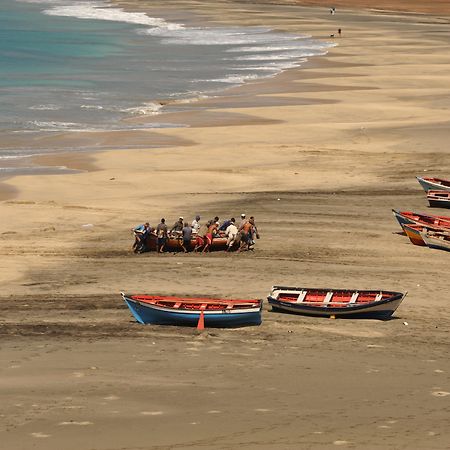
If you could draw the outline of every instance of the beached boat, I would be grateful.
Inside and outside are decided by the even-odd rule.
[[[427,193],[427,199],[431,207],[446,208],[450,208],[450,190],[448,191],[436,190],[429,190]]]
[[[274,286],[268,299],[274,311],[293,313],[302,315],[328,317],[369,318],[387,319],[391,316],[401,303],[406,295],[399,292],[367,290],[352,290],[296,287]]]
[[[182,244],[182,239],[178,237],[169,237],[166,242],[165,251],[174,252],[183,251]],[[227,237],[217,237],[212,239],[212,243],[209,247],[210,250],[227,250]],[[151,251],[157,251],[157,238],[154,234],[150,234],[147,238],[146,245],[147,243],[147,248]],[[197,243],[197,237],[193,237],[191,240],[191,246],[189,250],[193,250]]]
[[[429,248],[450,251],[450,234],[443,232],[436,232],[426,231],[421,233],[422,238],[425,243]]]
[[[414,245],[423,246],[427,246],[423,239],[421,233],[429,231],[432,232],[441,232],[446,233],[450,236],[450,230],[446,232],[444,228],[440,228],[422,225],[416,224],[402,224],[403,229],[410,240]]]
[[[211,298],[193,298],[147,295],[130,295],[121,293],[124,300],[136,320],[143,324],[182,325],[197,326],[202,315],[204,321],[204,325],[208,327],[237,327],[249,325],[257,325],[261,324],[262,300],[257,299],[245,300],[215,299]]]
[[[393,213],[396,218],[403,228],[403,224],[415,224],[434,227],[441,228],[450,229],[450,217],[444,216],[429,215],[421,213],[417,213],[410,211],[401,211],[393,209]]]
[[[426,177],[416,177],[418,181],[426,192],[430,190],[441,190],[450,191],[450,181],[448,180],[438,178]]]

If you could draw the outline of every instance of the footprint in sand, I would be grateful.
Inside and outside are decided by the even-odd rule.
[[[46,434],[41,432],[33,432],[35,433],[31,433],[31,437],[32,436],[36,438],[47,438],[51,436],[50,434]]]
[[[350,441],[341,440],[337,440],[332,443],[337,446],[342,446],[350,444]]]
[[[222,412],[218,410],[211,410],[207,412],[209,413],[207,414],[218,414]]]
[[[147,416],[156,416],[165,414],[162,412],[164,411],[143,411],[139,414]]]
[[[435,373],[444,373],[444,371],[439,369],[434,370]]]
[[[262,408],[258,408],[253,411],[258,412],[269,412],[272,410],[268,409]]]
[[[431,392],[431,394],[432,395],[436,397],[445,397],[449,395],[450,395],[450,392],[444,391],[435,391]]]
[[[105,400],[113,401],[114,400],[118,400],[120,397],[113,395],[109,395],[109,396],[102,398]]]
[[[86,375],[82,372],[73,372],[72,375],[73,377],[80,378],[85,376]]]

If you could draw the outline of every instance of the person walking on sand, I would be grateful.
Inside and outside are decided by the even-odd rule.
[[[341,38],[342,31],[340,27],[338,30],[338,34]]]
[[[160,224],[159,223],[156,230],[157,238],[158,238],[157,245],[157,249],[158,253],[163,253],[164,251],[167,240],[168,234],[168,228],[166,224],[165,225],[165,220],[166,219],[162,218]]]
[[[186,221],[182,230],[182,247],[184,252],[187,254],[191,247],[192,231],[193,231],[191,226],[190,226]]]

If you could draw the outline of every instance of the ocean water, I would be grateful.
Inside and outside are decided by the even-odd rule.
[[[161,102],[183,100],[213,95],[229,87],[265,77],[272,77],[286,69],[300,66],[309,56],[325,54],[330,44],[313,40],[306,36],[277,32],[264,27],[219,27],[206,24],[201,27],[167,21],[162,17],[152,17],[143,13],[127,12],[103,1],[41,0],[0,0],[0,132],[9,134],[67,132],[98,130],[116,130],[132,127],[120,120],[133,115],[155,115],[161,113]],[[0,169],[2,160],[20,158],[35,153],[37,149],[17,148],[6,148],[0,144]],[[169,126],[162,121],[151,126]]]

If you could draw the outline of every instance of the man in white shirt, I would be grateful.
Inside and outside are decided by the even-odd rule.
[[[231,217],[230,221],[230,225],[226,228],[225,233],[227,237],[227,251],[230,251],[232,247],[234,244],[238,231],[238,229],[235,224],[235,219]]]
[[[198,215],[197,214],[191,225],[192,229],[192,231],[197,234],[200,227],[200,225],[199,220],[200,222],[200,216]]]

